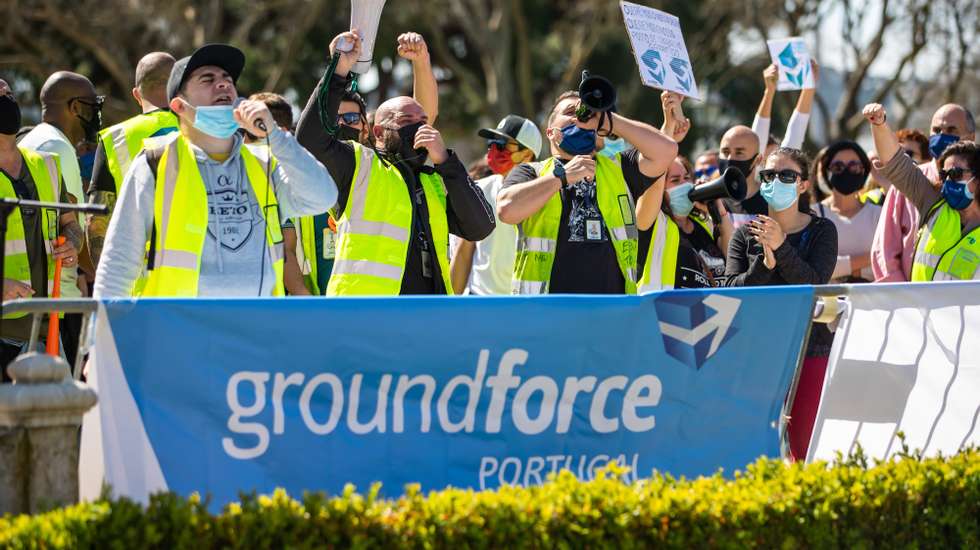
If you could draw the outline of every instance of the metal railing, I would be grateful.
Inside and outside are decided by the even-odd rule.
[[[72,368],[73,379],[79,380],[81,375],[83,360],[90,347],[88,334],[90,325],[98,309],[98,301],[90,298],[69,299],[59,298],[39,298],[35,299],[21,299],[3,302],[2,309],[3,314],[25,313],[32,316],[32,323],[28,350],[36,350],[43,316],[55,312],[74,314],[84,314],[74,364]]]

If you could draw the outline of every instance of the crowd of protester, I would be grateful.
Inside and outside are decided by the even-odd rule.
[[[487,142],[486,155],[466,166],[438,131],[439,95],[426,44],[420,34],[406,33],[398,37],[397,53],[413,65],[414,94],[385,100],[372,112],[351,85],[362,38],[353,31],[339,34],[329,45],[334,65],[315,84],[295,127],[289,102],[271,91],[240,98],[235,84],[247,65],[243,52],[229,45],[209,44],[180,59],[159,51],[139,60],[132,95],[140,113],[112,127],[100,128],[103,98],[84,75],[61,71],[50,75],[40,92],[41,123],[22,128],[20,108],[7,83],[0,80],[0,191],[4,197],[57,202],[91,202],[108,206],[108,214],[83,215],[23,206],[13,210],[7,226],[3,300],[50,296],[55,261],[61,261],[61,297],[119,297],[458,294],[634,294],[674,288],[980,279],[980,203],[977,198],[978,153],[973,113],[959,104],[942,105],[926,131],[890,128],[883,105],[864,107],[875,149],[867,152],[854,141],[835,141],[811,156],[802,150],[815,89],[803,90],[782,139],[770,134],[777,67],[764,70],[765,92],[751,127],[738,124],[724,132],[717,147],[687,160],[677,150],[691,128],[680,94],[662,93],[664,124],[658,129],[625,113],[591,113],[575,90],[560,94],[540,129],[528,115],[512,114],[477,134]],[[819,324],[809,339],[800,388],[820,388],[833,338],[828,327]],[[2,327],[3,365],[26,349],[31,327],[28,317],[5,314]],[[744,197],[692,201],[691,192],[733,174],[744,181]],[[817,398],[801,390],[793,412],[798,422],[812,421]],[[79,321],[68,316],[60,327],[67,354],[78,339]],[[806,442],[791,442],[798,453]]]

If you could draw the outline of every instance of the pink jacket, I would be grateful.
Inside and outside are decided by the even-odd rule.
[[[871,255],[871,266],[876,282],[900,282],[909,280],[912,266],[919,223],[919,215],[913,203],[892,186],[887,193],[872,244]],[[932,181],[938,181],[938,172],[933,161],[919,165],[919,169]]]

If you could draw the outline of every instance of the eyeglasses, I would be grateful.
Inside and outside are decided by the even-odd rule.
[[[847,162],[839,161],[831,162],[827,169],[833,174],[842,174],[845,170],[853,174],[862,174],[864,171],[864,166],[860,161],[852,160]]]
[[[488,140],[488,149],[495,146],[501,150],[507,150],[508,152],[515,153],[525,148],[518,143],[500,138]]]
[[[800,179],[802,175],[800,172],[789,169],[779,170],[781,171],[771,170],[761,170],[758,175],[759,179],[762,183],[772,183],[777,177],[781,183],[789,184],[796,183],[798,179]]]
[[[709,177],[719,170],[716,166],[708,166],[708,167],[694,171],[694,175],[696,179],[700,179],[704,177]]]
[[[99,96],[89,97],[79,96],[71,98],[66,101],[69,105],[74,101],[78,101],[84,105],[101,110],[105,101],[105,96]]]
[[[972,169],[956,167],[948,170],[939,170],[940,179],[943,180],[950,179],[954,181],[962,181],[966,173],[973,173]]]
[[[337,117],[338,123],[344,124],[350,126],[363,122],[359,112],[348,112],[346,113],[340,113]]]

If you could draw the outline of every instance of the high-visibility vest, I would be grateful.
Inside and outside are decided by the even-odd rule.
[[[660,211],[655,222],[647,255],[639,283],[639,293],[642,294],[674,288],[675,283],[680,237],[680,231],[675,221],[664,213]]]
[[[115,182],[116,193],[118,194],[124,177],[127,172],[132,161],[144,147],[143,139],[160,134],[162,130],[176,131],[178,126],[177,116],[169,111],[158,110],[149,113],[139,114],[113,126],[103,129],[99,134],[106,156],[107,166]]]
[[[8,218],[8,223],[5,235],[5,249],[4,278],[15,280],[32,287],[32,281],[25,229],[20,208],[13,208]],[[59,160],[56,155],[18,147],[34,183],[39,201],[48,202],[57,202],[61,195],[61,174]],[[47,260],[47,297],[53,293],[54,275],[54,262],[51,257],[52,251],[51,242],[57,235],[59,224],[59,213],[54,209],[41,209],[41,226]],[[0,171],[0,198],[18,198],[10,180]],[[2,318],[7,319],[24,317],[28,313],[5,314]]]
[[[151,266],[142,293],[143,297],[197,297],[202,253],[205,243],[209,218],[207,192],[195,157],[185,137],[179,135],[164,146],[157,169],[154,205],[155,240],[150,247],[154,257],[148,260]],[[274,296],[284,296],[283,276],[284,250],[275,189],[267,189],[267,171],[275,169],[275,160],[261,156],[261,150],[242,146],[239,151],[240,161],[244,163],[246,173],[265,222],[267,244],[275,277],[273,291]]]
[[[960,213],[941,199],[930,210],[918,233],[911,275],[911,281],[971,280],[980,278],[980,227],[975,228],[966,234],[962,234]]]
[[[355,168],[349,196],[344,209],[337,221],[338,237],[335,262],[325,295],[332,296],[373,295],[393,296],[400,293],[412,231],[413,202],[407,185],[397,167],[383,161],[373,150],[353,141]],[[439,175],[420,173],[419,177],[427,205],[429,226],[444,287],[447,294],[453,294],[449,271],[447,203],[445,184]]]
[[[609,233],[625,283],[626,294],[636,294],[637,288],[636,270],[638,243],[638,234],[635,222],[635,206],[622,171],[619,153],[613,160],[603,155],[596,156],[596,182],[598,207]],[[517,249],[512,287],[512,294],[547,294],[554,264],[563,207],[559,191],[555,193],[541,209],[518,225]],[[539,177],[553,174],[554,158],[550,158],[542,163]]]

